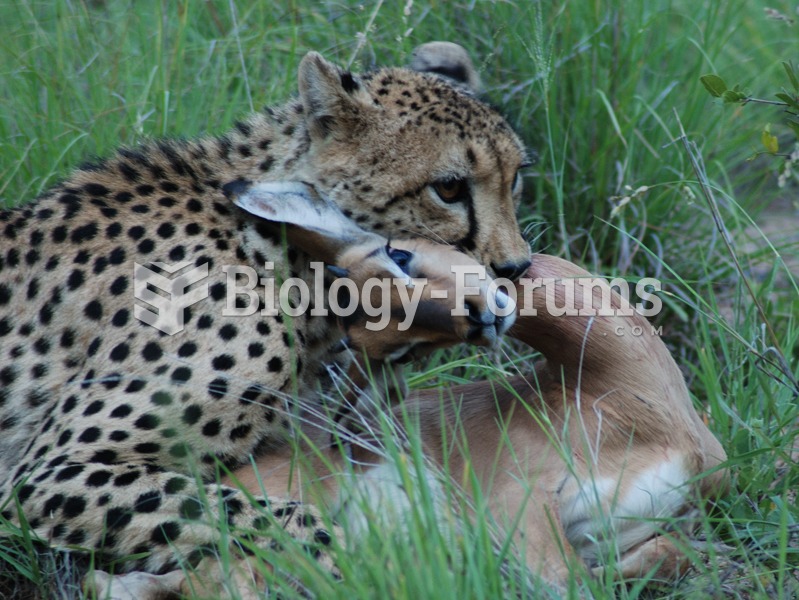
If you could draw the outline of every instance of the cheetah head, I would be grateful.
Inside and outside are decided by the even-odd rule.
[[[389,68],[358,76],[345,72],[313,52],[305,56],[299,67],[299,93],[309,140],[307,159],[296,179],[307,181],[365,230],[407,237],[420,237],[457,246],[499,276],[517,279],[529,265],[529,247],[521,236],[515,214],[522,192],[520,170],[529,164],[523,144],[502,116],[476,98],[467,87],[474,69],[465,54],[435,61],[436,46],[417,54],[413,63],[432,72],[419,72],[403,68]],[[453,77],[463,77],[463,81],[454,84]]]

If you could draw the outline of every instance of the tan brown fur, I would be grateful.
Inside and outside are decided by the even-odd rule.
[[[662,341],[656,335],[631,335],[635,326],[651,331],[645,317],[634,316],[556,317],[547,314],[545,289],[533,289],[530,304],[523,303],[524,285],[517,284],[519,307],[536,307],[538,316],[519,316],[510,335],[541,351],[545,359],[535,365],[535,377],[514,377],[505,382],[483,382],[412,394],[395,415],[409,413],[419,429],[426,454],[469,493],[473,479],[461,477],[473,469],[493,516],[515,536],[530,568],[555,584],[565,583],[572,560],[583,559],[596,574],[603,569],[611,544],[596,549],[585,535],[586,528],[601,539],[602,531],[615,537],[618,574],[633,578],[655,569],[659,577],[674,578],[687,560],[670,535],[661,533],[657,523],[647,525],[647,519],[674,517],[691,526],[688,518],[697,502],[723,493],[728,485],[727,472],[716,468],[727,459],[724,450],[693,408],[683,377]],[[261,480],[272,489],[286,489],[295,497],[309,498],[328,510],[338,503],[339,485],[328,469],[347,471],[340,456],[332,451],[325,459],[291,462],[289,454],[260,461],[257,474],[246,468],[234,475],[247,488]],[[553,278],[557,281],[590,275],[576,265],[555,257],[534,254],[525,278]],[[646,484],[651,484],[653,506],[663,499],[666,513],[648,514],[648,507],[632,510],[630,518],[612,519],[623,510],[625,500]],[[352,450],[363,463],[380,463],[382,459],[370,450],[356,447]],[[563,306],[564,285],[554,286],[558,306]],[[658,476],[677,477],[676,488],[659,482]],[[593,307],[601,305],[601,287],[594,287]],[[463,438],[468,443],[468,469],[459,442]],[[620,308],[625,302],[614,292],[614,304]],[[582,307],[582,295],[577,287],[576,308]],[[517,531],[510,526],[518,515],[522,517]],[[588,496],[578,494],[579,486],[587,486]]]

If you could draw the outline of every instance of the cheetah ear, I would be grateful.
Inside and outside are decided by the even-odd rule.
[[[475,95],[482,93],[482,86],[480,78],[470,56],[462,46],[451,42],[434,41],[420,45],[414,49],[410,66],[412,70],[434,74]]]
[[[312,139],[321,140],[331,136],[342,138],[357,131],[361,114],[370,104],[369,96],[357,78],[349,72],[343,71],[315,52],[308,52],[299,65],[298,82],[300,96]]]
[[[236,205],[255,216],[277,224],[282,223],[286,225],[286,235],[289,246],[299,248],[313,258],[331,264],[337,264],[339,256],[354,245],[373,240],[379,244],[385,242],[379,236],[364,231],[348,218],[333,204],[318,196],[312,187],[302,183],[290,181],[264,182],[250,185],[247,181],[237,180],[223,186],[223,193]]]

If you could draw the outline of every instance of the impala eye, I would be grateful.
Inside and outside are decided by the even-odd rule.
[[[386,249],[388,255],[392,260],[404,273],[409,274],[409,266],[413,256],[411,252],[404,250],[390,247],[387,244]]]
[[[439,181],[432,184],[432,188],[442,201],[449,204],[453,203],[462,202],[468,199],[469,193],[468,182],[464,179],[453,178]]]

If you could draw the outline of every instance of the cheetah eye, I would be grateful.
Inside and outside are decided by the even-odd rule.
[[[521,182],[522,179],[520,171],[517,171],[514,177],[512,184],[512,188],[511,188],[514,192],[520,188]]]
[[[413,256],[411,252],[404,250],[390,247],[387,244],[386,249],[388,255],[391,259],[405,274],[409,274],[409,266]]]
[[[466,179],[450,178],[452,179],[441,180],[432,184],[432,188],[442,201],[449,204],[467,201],[469,194],[469,189]]]

